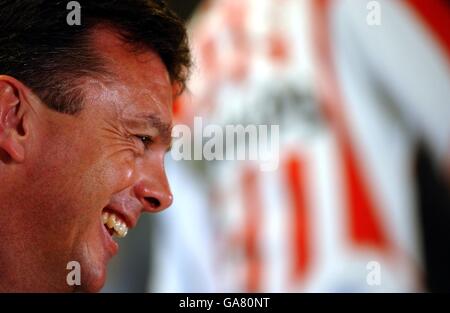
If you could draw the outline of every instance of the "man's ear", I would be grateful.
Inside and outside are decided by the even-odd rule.
[[[27,101],[25,95],[28,91],[28,90],[23,84],[11,77],[3,75],[0,75],[0,148],[1,152],[6,153],[9,158],[14,162],[20,163],[24,161],[25,155],[25,140],[27,136],[26,129],[24,125],[25,106],[23,102]]]

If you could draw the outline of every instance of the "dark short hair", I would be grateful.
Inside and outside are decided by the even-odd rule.
[[[105,63],[94,50],[89,39],[94,27],[105,24],[113,27],[124,42],[137,49],[151,49],[158,54],[166,67],[172,82],[184,88],[191,62],[187,36],[183,23],[162,1],[150,0],[78,0],[81,7],[81,25],[68,25],[67,20],[68,11],[67,4],[71,1],[29,0],[0,0],[0,75],[9,75],[21,81],[30,88],[50,107],[60,112],[72,114],[81,110],[83,103],[83,94],[77,83],[85,76],[97,77],[106,71]]]

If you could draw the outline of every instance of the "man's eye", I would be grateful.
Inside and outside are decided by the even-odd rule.
[[[145,148],[148,148],[153,142],[153,138],[151,136],[145,135],[137,135],[136,137],[143,143]]]

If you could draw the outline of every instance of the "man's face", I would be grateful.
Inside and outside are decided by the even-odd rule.
[[[57,288],[68,288],[66,283],[67,263],[75,260],[81,264],[81,290],[98,291],[104,284],[107,261],[117,252],[118,245],[112,240],[111,231],[104,223],[112,213],[123,221],[127,227],[133,227],[142,211],[155,212],[170,206],[172,198],[164,170],[164,156],[170,145],[171,122],[172,86],[165,67],[159,57],[150,50],[137,55],[126,48],[120,40],[107,30],[99,30],[94,35],[94,46],[105,59],[108,69],[113,75],[101,80],[86,79],[83,85],[85,103],[83,110],[75,115],[63,114],[44,108],[35,113],[36,127],[32,132],[33,142],[27,153],[26,171],[27,177],[26,190],[27,197],[21,200],[28,211],[24,218],[28,226],[24,235],[28,243],[32,243],[33,249],[26,258],[28,263],[35,261],[40,272],[53,275],[49,281]],[[111,227],[123,232],[127,229],[109,221]]]

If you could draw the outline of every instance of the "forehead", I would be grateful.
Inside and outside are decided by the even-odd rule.
[[[108,98],[113,98],[107,100],[117,104],[122,112],[132,114],[136,111],[144,111],[150,113],[161,115],[162,118],[169,118],[172,102],[172,86],[168,72],[164,64],[158,55],[153,51],[149,49],[145,49],[145,51],[137,51],[123,42],[114,30],[106,27],[99,27],[93,30],[92,37],[92,43],[98,54],[104,59],[107,69],[113,75],[104,88],[107,94],[102,96]]]

